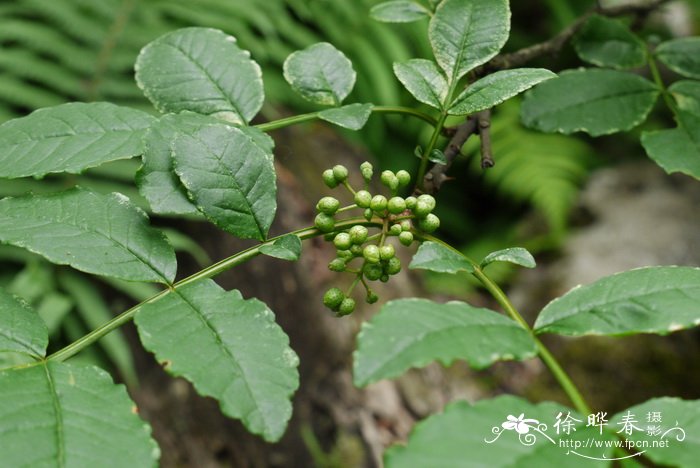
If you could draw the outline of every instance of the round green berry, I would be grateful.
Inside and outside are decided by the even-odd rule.
[[[388,274],[384,274],[380,276],[380,281],[385,283],[388,282],[389,278],[389,276]]]
[[[363,244],[367,240],[368,234],[368,230],[366,227],[359,225],[355,225],[350,229],[349,234],[352,244]]]
[[[368,191],[364,190],[360,190],[355,193],[354,200],[357,205],[362,208],[369,208],[372,199],[372,195]]]
[[[424,218],[431,213],[432,209],[428,203],[422,200],[418,199],[414,208],[413,207],[413,212],[417,218]]]
[[[343,316],[351,314],[354,311],[356,304],[354,299],[347,297],[341,301],[337,314],[339,316]]]
[[[403,231],[410,231],[411,227],[412,229],[412,224],[410,220],[406,219],[404,220],[402,220],[400,224]]]
[[[326,291],[323,298],[323,302],[325,306],[333,310],[337,310],[340,306],[344,299],[345,295],[339,288],[334,287]]]
[[[336,272],[341,272],[345,271],[346,267],[346,263],[345,259],[341,258],[336,258],[330,262],[328,266],[329,270]]]
[[[317,211],[330,215],[335,214],[340,206],[340,202],[335,198],[327,196],[320,199],[316,206]]]
[[[400,224],[395,224],[391,226],[389,230],[389,235],[397,236],[401,234],[402,230],[402,229]]]
[[[351,253],[354,257],[358,257],[363,255],[363,247],[362,249],[361,245],[353,245],[350,247],[350,251]]]
[[[386,186],[389,187],[392,183],[396,176],[393,172],[389,170],[386,170],[381,172],[380,179],[381,183]],[[398,179],[397,182],[398,184]]]
[[[332,171],[335,179],[338,183],[341,183],[348,179],[348,170],[345,166],[341,165],[337,165],[333,167]]]
[[[377,212],[381,212],[385,210],[387,206],[387,200],[385,196],[381,195],[376,195],[372,198],[371,202],[370,207],[373,211]]]
[[[367,221],[371,221],[371,220],[373,216],[373,212],[371,208],[367,208],[364,212],[364,217]]]
[[[402,245],[406,246],[410,246],[414,239],[414,237],[412,233],[408,231],[404,231],[399,234],[399,240]]]
[[[396,257],[392,257],[386,264],[384,270],[388,275],[394,275],[400,272],[401,268],[401,264],[400,260]]]
[[[363,267],[363,272],[365,276],[368,280],[373,281],[379,280],[383,273],[383,268],[379,264],[365,263]]]
[[[417,200],[416,197],[410,196],[405,199],[406,207],[411,210],[415,208]]]
[[[363,256],[367,262],[375,264],[380,262],[380,250],[378,246],[374,245],[366,245],[363,250]]]
[[[377,302],[379,298],[379,296],[375,293],[372,291],[368,291],[367,294],[366,298],[366,302],[369,304],[373,304]]]
[[[338,258],[345,259],[346,261],[353,258],[354,256],[351,250],[338,250],[337,253]]]
[[[428,194],[423,194],[418,197],[417,201],[422,201],[428,205],[431,211],[435,208],[436,204],[436,201],[434,197]]]
[[[364,179],[368,181],[372,178],[373,174],[373,168],[372,164],[366,161],[360,165],[360,170],[362,175]]]
[[[398,214],[402,212],[406,209],[406,204],[404,199],[400,197],[392,197],[387,204],[387,208],[390,213],[394,214]]]
[[[333,217],[328,215],[324,213],[319,213],[315,218],[314,223],[315,227],[319,229],[322,232],[329,232],[333,230],[335,226],[335,221]]]
[[[351,240],[350,234],[342,232],[336,235],[333,241],[336,248],[340,250],[346,250],[350,248],[353,243]]]
[[[431,233],[438,229],[440,225],[440,221],[438,217],[431,213],[424,218],[419,221],[419,228],[427,233]]]
[[[395,249],[393,245],[389,244],[380,247],[379,250],[380,259],[383,260],[388,260],[395,257]]]
[[[332,189],[336,187],[338,184],[337,180],[336,180],[332,169],[328,169],[323,172],[322,177],[324,182],[328,187]]]
[[[410,184],[411,178],[410,174],[407,171],[403,170],[399,170],[396,174],[400,187],[404,187]]]

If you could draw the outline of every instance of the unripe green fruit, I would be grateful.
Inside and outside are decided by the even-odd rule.
[[[340,258],[336,258],[330,262],[328,266],[329,270],[336,272],[341,272],[345,271],[346,267],[346,262],[344,259]]]
[[[424,218],[431,213],[432,209],[428,203],[419,199],[418,199],[414,208],[413,212],[417,218]]]
[[[423,201],[425,203],[429,206],[431,211],[435,208],[436,204],[436,201],[434,197],[428,194],[423,194],[419,196],[417,200],[419,201]]]
[[[395,249],[393,245],[389,244],[388,244],[379,248],[379,253],[381,261],[382,260],[388,260],[395,257]]]
[[[389,260],[385,266],[384,271],[389,275],[394,275],[400,272],[401,268],[401,264],[400,260],[396,257],[394,257]]]
[[[388,211],[393,214],[398,214],[402,212],[406,209],[406,204],[404,199],[400,197],[392,197],[388,202],[387,207]]]
[[[326,291],[323,298],[323,302],[325,306],[333,310],[337,310],[345,297],[345,295],[339,288],[335,287]]]
[[[385,274],[384,274],[380,277],[380,281],[385,283],[388,282],[389,278],[389,275]]]
[[[338,183],[335,177],[332,169],[328,169],[323,172],[322,177],[324,182],[328,187],[332,189],[336,187]]]
[[[364,212],[364,217],[367,221],[371,221],[371,220],[373,216],[373,212],[371,208],[367,208]]]
[[[438,229],[440,225],[440,221],[438,217],[431,213],[424,218],[419,221],[419,228],[427,233],[431,233]]]
[[[411,210],[414,209],[417,201],[416,197],[410,196],[405,199],[406,207]]]
[[[414,239],[413,233],[406,231],[399,233],[399,240],[402,245],[406,246],[410,246]]]
[[[377,195],[372,198],[370,206],[371,209],[376,212],[380,212],[385,210],[387,206],[387,198],[382,195]]]
[[[336,199],[332,197],[327,196],[320,199],[316,206],[317,211],[330,215],[332,215],[336,213],[340,206],[340,202]]]
[[[354,257],[358,257],[363,255],[363,248],[360,246],[362,245],[354,245],[350,247],[350,251]]]
[[[402,230],[402,229],[400,224],[395,224],[391,226],[389,230],[389,235],[391,235],[396,236],[401,234]]]
[[[386,186],[389,187],[392,182],[396,177],[396,176],[393,172],[389,170],[384,170],[386,171],[382,171],[380,178],[381,183]],[[398,179],[397,182],[398,184]]]
[[[400,224],[402,228],[403,231],[410,231],[411,227],[412,229],[412,224],[410,220],[406,219],[407,220],[402,220]]]
[[[373,281],[379,280],[383,273],[383,268],[378,264],[365,263],[363,267],[363,272],[365,276],[368,280]]]
[[[339,165],[335,165],[332,170],[335,180],[339,183],[341,183],[348,179],[348,170],[345,166]]]
[[[337,314],[339,316],[343,316],[351,314],[354,311],[356,304],[354,299],[347,297],[341,302]]]
[[[324,213],[319,213],[315,218],[314,223],[317,228],[322,232],[329,232],[333,230],[335,225],[335,221],[334,218]]]
[[[403,170],[399,170],[396,174],[396,176],[398,180],[401,187],[404,187],[410,184],[411,178],[410,174],[407,171]]]
[[[344,232],[341,232],[336,235],[333,241],[336,248],[340,250],[346,250],[350,248],[352,244],[351,238],[349,234]]]
[[[363,162],[360,166],[360,170],[362,175],[364,179],[368,181],[372,178],[373,174],[373,167],[371,163],[367,162]]]
[[[338,250],[337,253],[337,257],[340,258],[345,259],[346,261],[353,258],[354,256],[351,250]]]
[[[378,246],[374,245],[366,245],[363,250],[363,256],[367,262],[375,264],[380,262],[380,250]]]
[[[366,302],[369,304],[373,304],[377,302],[379,298],[379,296],[375,293],[371,291],[368,291],[367,294],[366,298]]]
[[[363,244],[367,240],[368,234],[368,230],[365,226],[356,225],[351,228],[349,232],[350,239],[353,244]]]
[[[372,199],[372,195],[367,190],[361,190],[357,192],[354,197],[354,200],[357,205],[362,208],[366,208],[370,207],[370,204]]]

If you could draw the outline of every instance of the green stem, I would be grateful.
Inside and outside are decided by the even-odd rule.
[[[441,134],[447,117],[447,112],[443,110],[436,124],[430,140],[425,150],[422,155],[420,164],[416,179],[417,187],[422,190],[424,177],[427,170],[430,154],[434,149]]]
[[[665,103],[670,110],[677,116],[677,108],[661,77],[658,67],[654,58],[651,52],[647,50],[647,60],[650,71],[654,81],[661,93]]]
[[[289,117],[260,124],[253,126],[263,131],[269,131],[313,120],[319,119],[319,112],[313,112]],[[400,114],[412,116],[420,119],[428,123],[433,126],[437,126],[437,120],[430,115],[408,107],[396,106],[376,106],[372,108],[372,113]]]
[[[167,295],[197,281],[215,276],[247,261],[260,254],[260,247],[270,244],[285,235],[294,234],[304,240],[320,236],[326,234],[313,227],[308,227],[268,239],[264,242],[237,253],[206,268],[176,283],[171,287],[162,291],[149,299],[129,309],[72,343],[48,356],[47,360],[63,361],[81,351],[112,331],[132,320],[135,315],[144,305],[158,301]],[[358,224],[369,226],[378,226],[378,222],[369,222],[362,218],[358,217],[336,222],[335,231],[342,231]]]

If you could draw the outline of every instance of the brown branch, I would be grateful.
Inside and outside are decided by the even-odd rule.
[[[456,127],[447,129],[445,133],[452,136],[444,152],[446,159],[446,165],[437,164],[425,175],[423,186],[425,193],[436,193],[444,182],[450,179],[446,174],[455,159],[460,153],[462,147],[466,142],[470,136],[477,132],[477,116],[470,116],[462,123]]]
[[[494,166],[495,164],[492,153],[491,146],[490,128],[491,112],[490,110],[485,110],[475,114],[477,118],[478,126],[478,131],[480,136],[481,150],[481,166],[483,170]]]

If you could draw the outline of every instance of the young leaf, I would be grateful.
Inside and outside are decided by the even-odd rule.
[[[412,367],[422,367],[436,360],[447,366],[457,359],[467,360],[475,369],[482,369],[499,360],[512,359],[524,360],[536,355],[535,342],[527,331],[509,318],[487,309],[477,308],[463,302],[452,302],[441,304],[421,299],[404,299],[389,302],[368,322],[364,323],[358,337],[357,350],[354,355],[354,381],[356,385],[363,386],[381,379],[396,377]]]
[[[654,161],[668,173],[679,172],[692,176],[700,180],[700,116],[682,110],[677,112],[676,118],[678,125],[676,129],[642,132],[641,142],[650,158]]]
[[[301,254],[302,246],[300,238],[296,235],[292,234],[288,234],[278,239],[271,244],[266,244],[260,247],[260,252],[266,255],[285,260],[294,261],[298,260]]]
[[[172,283],[176,272],[176,261],[174,253],[162,233],[149,226],[146,214],[132,205],[126,197],[117,193],[103,195],[76,188],[64,192],[41,196],[25,196],[0,200],[0,241],[25,248],[46,258],[53,263],[68,265],[85,272],[135,281],[146,281]]]
[[[410,269],[424,269],[436,272],[445,273],[456,273],[460,271],[465,271],[470,273],[474,272],[474,265],[461,254],[441,244],[430,241],[427,241],[422,243],[413,258],[409,266]]]
[[[12,120],[0,125],[0,178],[15,178],[29,176],[40,177],[50,173],[62,172],[77,173],[109,161],[137,156],[143,153],[142,137],[154,118],[144,112],[108,103],[69,103],[38,110],[25,117]]]
[[[339,106],[351,91],[355,83],[356,75],[351,62],[343,53],[330,44],[324,42],[315,44],[303,50],[295,52],[288,56],[283,65],[284,77],[294,90],[307,100],[316,104],[335,106]]]
[[[433,61],[422,59],[412,59],[403,63],[394,63],[393,67],[395,75],[408,91],[419,101],[437,109],[442,109],[447,98],[448,86],[445,76]]]
[[[482,269],[494,262],[507,262],[528,268],[534,268],[536,264],[535,260],[528,250],[516,246],[515,248],[509,248],[490,253],[482,261],[480,265]]]
[[[413,22],[428,17],[430,13],[425,7],[416,1],[402,0],[394,0],[377,4],[370,9],[370,17],[377,21],[391,23],[402,23]]]
[[[672,70],[683,76],[691,78],[700,79],[700,37],[688,37],[684,38],[675,39],[664,42],[657,47],[655,51],[655,56]]]
[[[47,327],[37,313],[25,302],[19,298],[0,288],[0,353],[5,352],[23,353],[36,358],[44,356],[48,342],[48,334]]]
[[[679,109],[700,117],[700,82],[692,80],[681,80],[672,84],[668,89],[675,100]]]
[[[447,164],[447,160],[446,156],[442,150],[435,148],[430,153],[428,157],[428,161],[438,164],[445,165]]]
[[[188,134],[181,134],[174,140],[172,148],[176,173],[188,191],[192,200],[208,219],[224,230],[242,238],[265,239],[276,211],[276,178],[272,155],[264,152],[260,145],[240,129],[221,124],[202,127]]]
[[[356,131],[364,127],[372,112],[373,105],[368,103],[366,104],[356,103],[340,107],[322,110],[318,114],[319,118],[326,121],[345,128]]]
[[[212,116],[238,124],[247,124],[259,112],[264,100],[264,94],[261,69],[248,52],[239,48],[235,38],[215,29],[196,27],[190,27],[171,32],[160,37],[143,48],[137,59],[135,69],[137,83],[147,97],[159,111],[176,113],[185,110]]]
[[[597,66],[622,69],[642,66],[646,60],[645,44],[621,21],[594,14],[581,29],[574,39],[573,43],[577,53],[581,59]]]
[[[663,397],[652,399],[623,411],[610,418],[609,424],[617,430],[622,430],[625,419],[629,419],[629,415],[637,422],[633,424],[638,430],[631,428],[631,433],[625,435],[626,439],[635,443],[640,447],[644,447],[644,456],[659,466],[695,467],[700,456],[700,440],[696,437],[700,432],[700,400],[689,401],[678,398]],[[655,426],[657,435],[651,435],[646,426]],[[660,421],[649,422],[648,419],[657,413]],[[662,446],[659,441],[666,442]]]
[[[628,130],[643,122],[657,99],[659,91],[655,84],[635,74],[611,70],[591,69],[563,71],[557,79],[542,83],[527,94],[521,109],[523,123],[527,126],[545,132],[559,132],[567,134],[582,130],[592,136],[598,136]]]
[[[436,60],[448,77],[448,83],[453,84],[469,71],[486,62],[497,54],[508,39],[510,27],[510,13],[508,0],[444,0],[438,7],[429,24],[429,37]]]
[[[535,322],[536,333],[555,333],[574,336],[595,334],[604,335],[643,333],[667,334],[675,331],[700,325],[700,269],[688,267],[648,267],[628,271],[605,277],[591,284],[573,289],[563,296],[549,303],[542,311]]]
[[[298,386],[298,358],[289,345],[288,338],[274,320],[274,315],[265,304],[255,299],[244,301],[238,291],[226,292],[211,280],[206,279],[185,286],[157,301],[146,305],[137,314],[135,320],[142,343],[163,363],[171,374],[184,377],[191,381],[200,394],[218,399],[225,415],[242,420],[250,432],[262,435],[266,441],[276,441],[282,436],[292,411],[290,398]]]
[[[160,453],[157,445],[150,436],[151,428],[137,416],[137,409],[128,396],[123,385],[115,385],[107,373],[95,366],[86,367],[49,361],[27,367],[0,371],[0,445],[3,449],[2,460],[4,466],[104,466],[107,460],[109,466],[130,468],[155,466]]]
[[[491,108],[539,83],[556,77],[557,75],[547,69],[524,69],[503,70],[489,75],[468,86],[451,104],[448,113],[454,115],[466,115]]]

